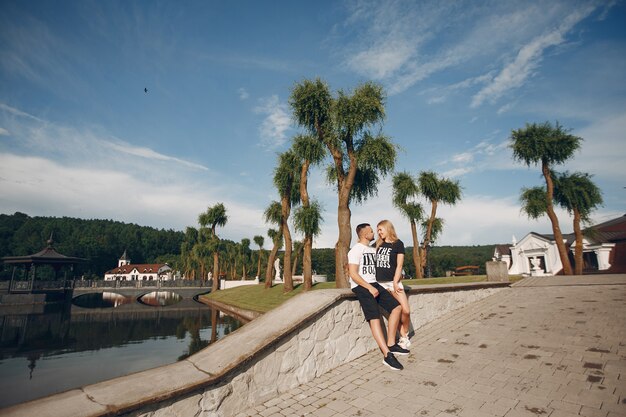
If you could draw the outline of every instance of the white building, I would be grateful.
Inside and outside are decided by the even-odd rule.
[[[531,232],[518,242],[513,238],[512,245],[497,245],[494,251],[493,260],[503,261],[507,264],[510,274],[516,274],[536,276],[550,276],[559,274],[563,267],[553,235],[545,235]],[[622,273],[626,264],[626,245],[626,215],[591,227],[583,240],[583,269],[585,273]],[[567,234],[562,236],[569,251],[569,256],[572,263],[574,263],[575,241],[575,234]]]
[[[173,279],[172,268],[166,264],[132,264],[125,251],[121,258],[118,261],[118,267],[115,268],[106,272],[104,276],[104,281],[114,281],[118,280],[123,281],[145,281],[168,280]]]

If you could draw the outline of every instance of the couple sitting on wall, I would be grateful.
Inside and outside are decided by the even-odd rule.
[[[355,229],[359,240],[348,253],[349,272],[351,288],[356,295],[375,340],[384,356],[383,363],[393,370],[403,370],[402,364],[396,359],[395,355],[408,355],[410,344],[408,336],[409,330],[410,312],[407,298],[401,283],[405,249],[402,241],[398,239],[392,223],[386,219],[377,224],[378,237],[375,247],[369,246],[374,239],[374,232],[371,226],[366,223],[359,224]],[[381,307],[389,314],[388,319],[387,339],[385,339],[381,323],[379,307]],[[396,333],[400,323],[400,339],[396,343]]]

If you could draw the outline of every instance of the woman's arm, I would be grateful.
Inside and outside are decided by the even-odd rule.
[[[393,283],[394,291],[400,293],[398,292],[403,292],[404,289],[402,285],[400,285],[400,282],[402,278],[402,272],[404,259],[405,255],[402,253],[398,253],[397,258],[397,262],[396,269],[394,274]]]

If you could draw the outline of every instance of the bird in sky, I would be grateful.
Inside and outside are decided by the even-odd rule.
[[[148,93],[148,89],[146,88],[144,88],[144,92],[147,93]]]

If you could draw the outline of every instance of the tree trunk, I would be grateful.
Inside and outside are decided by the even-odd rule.
[[[415,222],[411,219],[411,229],[413,240],[413,261],[415,269],[415,278],[421,279],[423,276],[420,257],[419,252],[419,242],[417,232],[417,227]]]
[[[274,245],[272,249],[268,258],[268,263],[266,269],[265,289],[270,288],[271,288],[273,280],[273,267],[279,245],[275,242]]]
[[[344,205],[340,202],[338,209],[338,223],[339,233],[338,240],[335,247],[335,272],[336,288],[349,288],[349,283],[347,279],[347,266],[348,262],[347,257],[351,241],[351,230],[350,225],[351,213],[347,201]]]
[[[435,220],[436,216],[437,207],[438,203],[437,200],[431,200],[431,214],[427,224],[427,228],[424,241],[422,246],[423,250],[423,255],[421,258],[421,265],[423,269],[426,265],[427,261],[427,257],[429,256],[427,248],[431,240],[432,230],[433,224]]]
[[[304,251],[303,256],[303,281],[304,291],[312,290],[312,261],[311,257],[312,249],[312,236],[307,235],[304,239],[303,244]]]
[[[281,199],[282,211],[282,219],[281,219],[283,235],[285,244],[285,250],[283,272],[284,292],[289,292],[293,290],[293,284],[291,270],[292,241],[289,229],[288,222],[290,211],[289,192],[288,196]]]
[[[219,255],[217,251],[215,251],[214,254],[213,276],[212,281],[212,287],[211,292],[216,291],[220,289],[219,270]]]
[[[583,268],[584,264],[583,257],[583,239],[584,237],[580,225],[581,218],[580,213],[576,208],[573,211],[574,214],[573,225],[576,240],[575,247],[575,275],[583,275]]]
[[[547,205],[546,208],[547,214],[552,224],[553,231],[559,254],[563,267],[563,271],[565,275],[572,275],[572,268],[569,260],[568,251],[564,242],[563,241],[563,237],[560,228],[558,219],[554,211],[553,204],[553,193],[554,187],[550,172],[549,166],[545,163],[542,163],[542,172],[546,181],[547,186],[546,201]]]
[[[262,248],[259,249],[258,260],[258,265],[256,277],[259,278],[260,278],[261,270],[261,262]]]
[[[295,276],[297,271],[297,264],[299,260],[300,251],[296,251],[293,256],[292,267],[292,279],[294,274]]]

